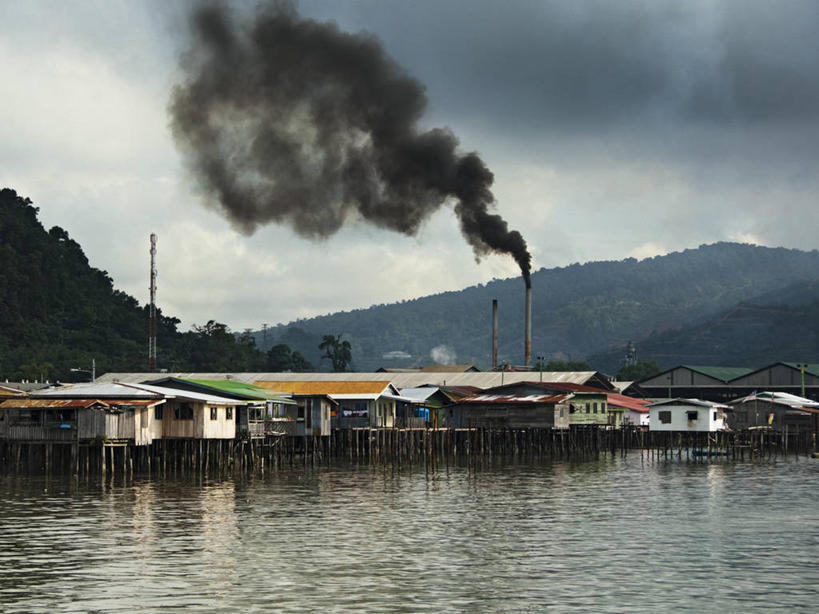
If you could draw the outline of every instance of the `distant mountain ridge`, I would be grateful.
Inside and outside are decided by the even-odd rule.
[[[727,310],[766,294],[775,297],[777,293],[800,292],[799,286],[814,283],[819,266],[819,252],[731,243],[716,243],[643,260],[604,261],[539,270],[532,274],[533,296],[533,356],[573,360],[597,358],[602,361],[598,368],[615,369],[628,340],[638,343],[662,332],[699,325]],[[517,277],[406,301],[301,320],[267,330],[268,345],[279,342],[287,343],[315,362],[318,353],[312,348],[323,333],[343,334],[351,341],[354,367],[358,370],[372,370],[382,366],[404,366],[431,363],[433,351],[443,349],[459,363],[473,363],[484,369],[489,367],[491,347],[491,300],[499,299],[499,356],[502,363],[523,364],[523,281]],[[410,358],[394,359],[403,353]],[[716,355],[705,364],[718,361]]]
[[[702,364],[758,367],[777,360],[795,362],[816,362],[819,357],[819,278],[789,285],[777,291],[770,291],[752,299],[738,304],[699,324],[653,334],[642,340],[639,349],[639,358],[655,359],[664,369],[681,364]],[[620,353],[609,350],[590,357],[594,364],[611,369],[620,362]]]
[[[639,261],[633,259],[572,265],[533,273],[533,358],[588,360],[595,369],[616,372],[628,340],[635,341],[640,358],[655,358],[664,368],[680,363],[757,366],[779,360],[818,362],[817,335],[819,328],[819,252],[721,243]],[[143,370],[147,352],[147,309],[134,298],[116,289],[107,272],[91,267],[81,248],[61,227],[45,230],[37,218],[38,208],[9,188],[0,190],[0,377],[66,379],[85,378],[93,359],[97,372]],[[268,329],[265,348],[284,342],[318,367],[329,368],[318,347],[324,335],[345,335],[352,345],[353,368],[360,371],[448,361],[473,364],[485,370],[491,363],[491,299],[499,299],[500,361],[522,364],[524,281],[512,278],[407,301],[302,320]],[[177,330],[178,319],[159,313],[159,367],[175,371],[266,371],[281,369],[282,347],[268,354],[260,353],[248,336],[231,334],[226,325],[211,321],[184,333]],[[266,337],[260,331],[255,335],[258,345]]]

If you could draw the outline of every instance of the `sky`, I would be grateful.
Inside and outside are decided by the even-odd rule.
[[[640,259],[722,240],[811,250],[817,248],[819,165],[819,4],[813,1],[632,1],[358,0],[312,0],[296,4],[302,18],[335,23],[343,32],[372,34],[395,63],[424,86],[427,102],[418,128],[449,128],[457,137],[461,153],[477,152],[494,175],[495,210],[527,240],[534,270],[596,260]],[[518,275],[518,265],[506,254],[476,258],[460,231],[452,202],[431,213],[413,237],[377,227],[354,215],[334,235],[311,241],[284,225],[261,225],[248,235],[213,206],[172,134],[168,108],[173,88],[186,79],[182,61],[191,44],[190,2],[0,0],[0,184],[32,199],[45,227],[62,226],[83,248],[92,266],[108,271],[116,286],[145,303],[149,297],[149,234],[157,233],[158,307],[182,320],[182,329],[214,319],[238,331],[339,311],[404,300]],[[254,2],[229,3],[238,20],[255,13]]]

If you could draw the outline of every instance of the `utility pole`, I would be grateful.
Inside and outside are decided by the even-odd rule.
[[[808,364],[797,364],[796,366],[800,369],[801,379],[801,397],[805,399],[805,370]]]

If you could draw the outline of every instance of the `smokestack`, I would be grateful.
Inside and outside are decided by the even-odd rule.
[[[497,299],[493,299],[492,302],[492,371],[496,370],[498,365],[498,303]]]
[[[531,342],[532,334],[531,325],[532,295],[531,282],[529,277],[526,277],[525,312],[525,366],[527,367],[531,366]]]

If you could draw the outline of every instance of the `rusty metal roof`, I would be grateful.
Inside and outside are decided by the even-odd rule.
[[[0,407],[5,408],[49,408],[53,409],[72,408],[87,408],[96,405],[107,406],[105,403],[97,399],[45,399],[23,398],[16,398],[14,399],[8,399],[0,402]]]
[[[641,399],[638,399],[624,395],[615,393],[607,393],[607,405],[611,407],[616,407],[630,410],[642,413],[649,413],[649,410],[647,406],[649,402]]]
[[[505,395],[481,394],[463,399],[459,403],[502,404],[555,404],[563,402],[573,397],[573,394],[553,395],[545,394],[523,395]]]
[[[104,400],[92,398],[74,398],[62,399],[40,398],[13,398],[0,401],[0,408],[23,408],[27,409],[44,408],[52,409],[73,408],[85,409],[97,405],[104,408],[121,407],[150,407],[164,403],[165,399],[154,399],[150,400],[140,399],[128,399]]]

